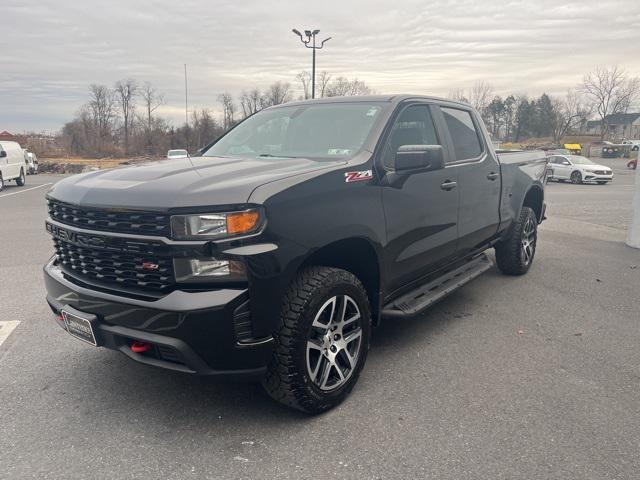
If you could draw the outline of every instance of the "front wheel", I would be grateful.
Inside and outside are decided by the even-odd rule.
[[[4,182],[1,172],[0,174],[0,191],[2,191],[4,187]]]
[[[524,206],[521,210],[520,216],[516,222],[509,237],[495,246],[496,258],[496,262],[499,269],[504,273],[510,275],[523,275],[528,271],[533,261],[536,249],[537,241],[537,218],[534,212],[531,208]]]
[[[276,343],[274,354],[263,383],[264,388],[271,397],[286,405],[308,413],[315,414],[331,409],[343,401],[352,390],[364,365],[369,347],[371,320],[370,307],[366,291],[356,276],[344,270],[327,267],[311,267],[299,272],[285,296],[279,326],[274,336]]]
[[[578,171],[574,171],[571,175],[570,179],[573,184],[582,184],[583,182],[581,173]]]
[[[16,179],[16,182],[18,186],[24,186],[26,182],[26,178],[25,176],[24,169],[21,168],[20,172],[20,176]]]

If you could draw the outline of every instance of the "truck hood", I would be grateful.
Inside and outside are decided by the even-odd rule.
[[[320,162],[303,158],[262,158],[254,159],[219,157],[193,157],[181,159],[165,160],[121,168],[91,172],[67,178],[57,183],[49,193],[51,197],[69,203],[101,207],[141,208],[155,210],[166,210],[174,208],[239,204],[246,203],[252,191],[261,185],[285,178],[334,167],[345,162]]]

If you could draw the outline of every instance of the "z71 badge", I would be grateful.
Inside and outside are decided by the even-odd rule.
[[[348,183],[361,181],[365,181],[369,180],[373,178],[372,170],[368,170],[364,171],[346,172],[345,175],[345,182]]]

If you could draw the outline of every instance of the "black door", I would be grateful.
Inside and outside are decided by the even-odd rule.
[[[390,292],[415,280],[447,262],[455,254],[457,237],[458,195],[456,167],[415,173],[400,177],[399,181],[383,187],[382,194],[387,227],[387,236],[388,244],[386,262],[387,277],[389,281],[387,287]],[[425,104],[413,104],[404,108],[396,119],[387,139],[382,152],[382,160],[387,171],[393,171],[395,153],[401,145],[444,145],[435,129],[430,106]],[[445,159],[448,158],[445,148]]]
[[[492,150],[485,145],[479,125],[470,110],[441,106],[441,110],[449,135],[453,158],[451,165],[457,165],[459,194],[458,235],[458,254],[463,255],[484,244],[496,234],[500,223],[499,208],[501,188],[500,166]]]

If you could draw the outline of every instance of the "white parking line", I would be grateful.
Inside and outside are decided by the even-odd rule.
[[[52,185],[52,183],[47,183],[45,184],[44,184],[33,187],[23,190],[2,195],[0,195],[0,198],[6,197],[18,194],[27,192],[31,190],[37,189],[45,186]]]
[[[18,325],[21,322],[17,321],[0,321],[0,347],[3,343],[9,336],[12,332]]]

